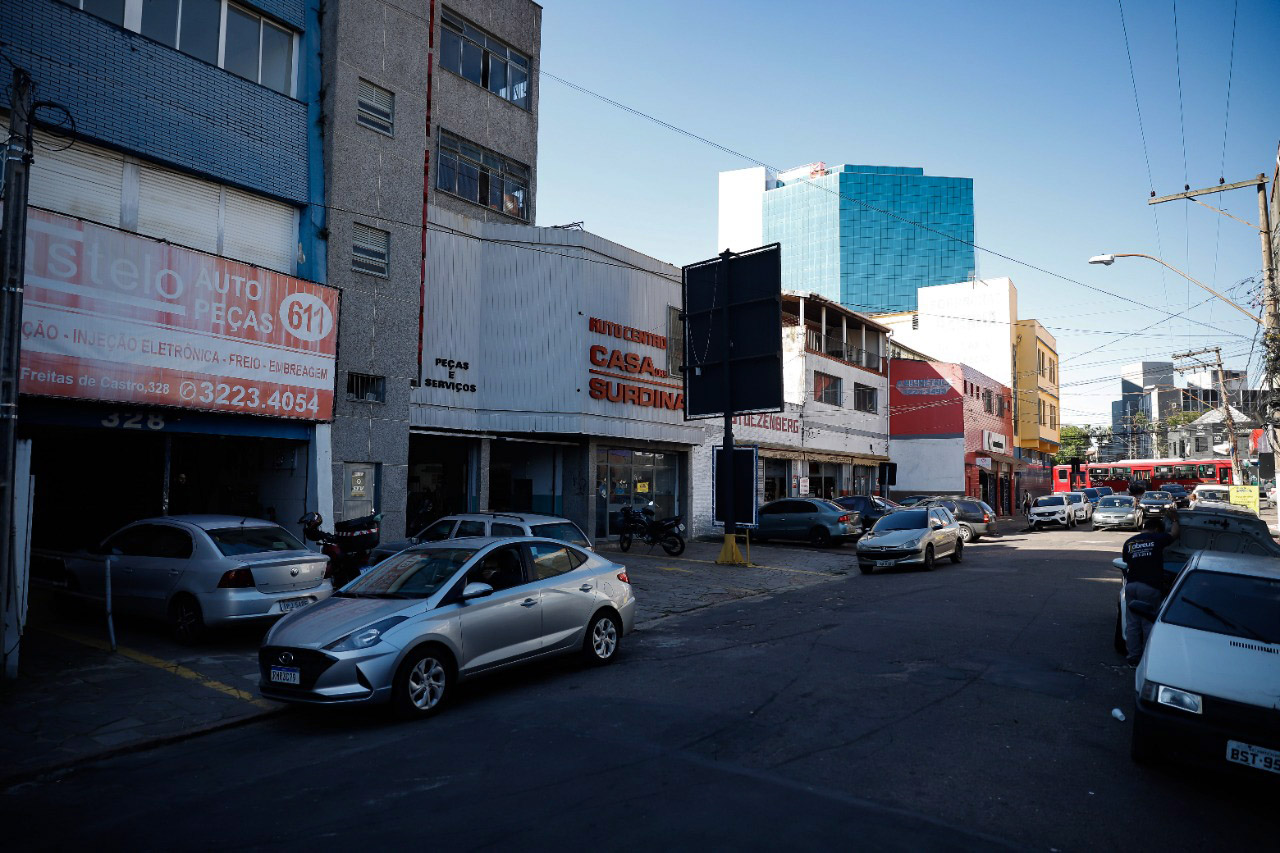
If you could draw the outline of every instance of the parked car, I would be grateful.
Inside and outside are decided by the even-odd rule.
[[[579,652],[591,664],[607,664],[616,658],[623,638],[634,628],[636,602],[625,567],[579,547],[540,537],[448,539],[414,546],[387,559],[318,606],[279,621],[269,632],[259,653],[260,692],[279,701],[322,704],[390,702],[403,717],[422,717],[441,709],[460,679],[557,654]]]
[[[903,509],[881,518],[856,546],[860,572],[871,573],[874,569],[903,565],[922,565],[925,570],[932,570],[938,557],[949,556],[953,563],[960,563],[963,557],[964,543],[960,538],[959,527],[954,517],[943,507],[917,508],[913,507]]]
[[[372,551],[369,563],[375,565],[388,557],[416,544],[457,538],[480,537],[534,536],[561,540],[589,550],[594,550],[591,541],[574,522],[566,518],[528,513],[502,513],[493,512],[456,514],[441,518],[429,525],[412,538],[381,544]]]
[[[859,495],[852,495],[833,499],[835,503],[849,510],[857,511],[860,515],[862,528],[864,532],[870,529],[878,519],[900,508],[901,505],[889,499],[877,496]]]
[[[1091,487],[1081,488],[1080,490],[1096,511],[1097,507],[1102,494],[1098,489]]]
[[[1099,494],[1100,498],[1115,494],[1114,490],[1108,486],[1098,486],[1094,487]]]
[[[1068,528],[1074,527],[1076,523],[1076,516],[1074,507],[1068,502],[1064,494],[1054,494],[1040,497],[1034,500],[1030,513],[1030,519],[1032,530],[1038,530],[1043,524],[1059,524]]]
[[[1135,618],[1150,618],[1154,623],[1135,675],[1135,704],[1130,753],[1136,762],[1148,762],[1169,754],[1217,767],[1239,766],[1280,777],[1280,712],[1277,708],[1276,686],[1280,683],[1280,562],[1273,557],[1203,552],[1194,555],[1159,611],[1142,602],[1134,602]]]
[[[1189,508],[1190,502],[1190,494],[1180,483],[1167,483],[1159,487],[1159,490],[1168,493],[1178,508]]]
[[[837,546],[862,534],[861,520],[856,510],[851,510],[825,499],[815,498],[785,498],[764,504],[758,511],[758,526],[754,538],[760,542],[775,539],[807,541],[815,547]]]
[[[1203,484],[1195,487],[1190,499],[1190,505],[1192,509],[1202,509],[1211,505],[1216,506],[1226,505],[1230,507],[1230,492],[1227,487],[1213,484]]]
[[[959,527],[959,534],[962,542],[969,543],[979,541],[983,535],[997,535],[996,513],[987,503],[975,498],[959,498],[935,497],[920,502],[915,506],[922,507],[943,506],[955,517]]]
[[[921,501],[928,499],[930,495],[912,495],[899,499],[899,505],[905,507],[909,507],[913,506]]]
[[[106,560],[111,560],[111,590],[113,610],[166,620],[175,639],[188,644],[200,640],[208,627],[275,618],[327,598],[333,593],[327,558],[306,548],[295,536],[274,522],[237,516],[207,515],[180,515],[144,519],[125,526],[91,549],[70,553],[42,550],[33,553],[33,573],[73,593],[105,597]]]
[[[1145,516],[1163,516],[1170,512],[1176,512],[1177,506],[1170,493],[1163,491],[1149,491],[1142,496],[1138,502]]]
[[[1140,530],[1144,523],[1144,516],[1139,502],[1129,495],[1111,495],[1102,497],[1093,517],[1094,530],[1129,528],[1133,530]]]
[[[1075,516],[1075,523],[1078,524],[1091,521],[1094,510],[1093,504],[1089,502],[1085,494],[1078,491],[1064,493],[1064,496],[1071,506]]]

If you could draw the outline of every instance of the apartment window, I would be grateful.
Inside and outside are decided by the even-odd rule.
[[[919,326],[919,317],[918,313],[912,313],[911,328],[914,330],[918,330]]]
[[[1057,362],[1053,359],[1049,359],[1049,378],[1051,383],[1056,385],[1058,380],[1057,377]]]
[[[528,57],[481,31],[450,10],[444,9],[442,15],[440,66],[525,109],[530,109],[529,88],[530,62]]]
[[[873,413],[877,412],[877,396],[875,388],[855,383],[854,394],[854,408],[859,411]]]
[[[374,275],[385,277],[389,276],[389,232],[356,223],[353,227],[353,253],[352,266],[354,270]]]
[[[528,221],[529,169],[494,152],[442,131],[440,138],[440,153],[437,171],[437,188],[521,220]]]
[[[678,379],[682,376],[682,370],[684,363],[684,332],[680,307],[669,306],[667,320],[667,360],[666,369],[670,377]]]
[[[385,377],[360,373],[349,372],[347,378],[346,399],[349,401],[364,402],[385,403]]]
[[[1046,375],[1046,364],[1045,353],[1042,351],[1037,351],[1037,369],[1038,375],[1042,376],[1042,377]]]
[[[61,0],[66,3],[117,25],[288,96],[294,95],[295,33],[254,12],[224,0]]]
[[[982,391],[984,411],[987,413],[994,413],[994,404],[993,393],[989,388]]]
[[[815,370],[814,374],[813,395],[815,401],[837,406],[841,405],[842,390],[841,379]]]
[[[1003,417],[1006,411],[1007,407],[1006,401],[1002,394],[996,397],[996,416]]]
[[[358,103],[357,122],[364,126],[387,135],[393,135],[394,121],[394,93],[360,78],[358,82]]]
[[[1045,402],[1039,399],[1038,403],[1037,424],[1042,426],[1045,422]]]

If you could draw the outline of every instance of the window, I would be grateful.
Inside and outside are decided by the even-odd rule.
[[[1196,435],[1194,438],[1194,446],[1195,452],[1199,453],[1208,452],[1208,440],[1206,436],[1200,435]],[[1204,476],[1203,470],[1207,466],[1201,466],[1202,476]]]
[[[521,220],[528,221],[529,168],[442,130],[440,138],[440,153],[437,171],[437,188]]]
[[[357,271],[384,277],[389,276],[389,232],[356,223],[353,226],[353,253],[352,268]]]
[[[859,411],[873,413],[877,412],[877,396],[875,388],[855,383],[854,392],[854,408]]]
[[[1003,395],[1000,395],[995,398],[996,404],[996,410],[995,414],[1002,418],[1006,411],[1007,406],[1006,401]]]
[[[68,4],[191,56],[289,96],[294,94],[294,69],[295,33],[253,12],[223,0],[62,0]]]
[[[667,363],[666,367],[669,377],[681,378],[684,362],[684,331],[683,322],[680,317],[681,309],[675,306],[669,306],[667,321]]]
[[[813,397],[815,401],[837,406],[841,406],[841,379],[815,370],[813,385]]]
[[[491,552],[481,559],[480,563],[468,573],[467,582],[479,582],[489,584],[496,592],[524,584],[522,561],[518,549],[512,545]]]
[[[987,413],[994,413],[994,400],[992,391],[989,389],[984,389],[982,393],[984,410]]]
[[[491,524],[491,535],[495,537],[524,537],[525,531],[518,526],[496,522]]]
[[[580,529],[571,522],[552,522],[535,526],[531,528],[532,535],[540,536],[568,542],[585,547],[590,547],[590,543]]]
[[[488,90],[499,97],[525,109],[530,109],[529,86],[530,61],[527,57],[481,31],[450,10],[444,9],[442,13],[440,63],[442,67]]]
[[[577,561],[573,560],[567,547],[550,543],[539,542],[528,545],[533,567],[535,580],[543,580],[560,576],[573,570],[576,566]]]
[[[387,135],[393,135],[394,119],[394,93],[373,84],[363,79],[358,80],[358,103],[357,122],[364,126]]]
[[[360,373],[349,372],[347,379],[346,400],[351,401],[381,403],[385,403],[385,377]]]
[[[1038,404],[1037,425],[1043,425],[1046,423],[1046,405],[1044,400],[1039,400]]]
[[[249,554],[284,551],[303,551],[306,547],[287,531],[280,527],[274,526],[240,526],[206,531],[223,556],[235,556]]]
[[[441,519],[419,533],[417,537],[418,541],[427,542],[439,541],[450,538],[454,526],[456,522],[452,519]]]
[[[477,537],[482,537],[486,535],[485,526],[484,521],[473,520],[463,520],[459,524],[454,538]]]

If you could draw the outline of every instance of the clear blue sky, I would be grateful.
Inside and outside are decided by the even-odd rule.
[[[1228,123],[1226,117],[1233,0],[1184,0],[1177,4],[1184,120],[1181,124],[1172,0],[1124,0],[1152,178],[1149,182],[1116,0],[1073,2],[789,2],[544,0],[542,55],[544,70],[777,167],[815,162],[921,166],[928,174],[973,177],[977,244],[1176,314],[1209,296],[1148,260],[1123,259],[1110,268],[1085,264],[1095,253],[1134,251],[1154,254],[1223,292],[1261,271],[1258,233],[1190,202],[1146,205],[1151,183],[1160,195],[1274,172],[1280,121],[1280,2],[1239,0]],[[538,225],[584,221],[587,230],[680,266],[715,254],[717,172],[752,165],[542,77],[541,82]],[[1010,276],[1018,287],[1021,316],[1038,318],[1058,336],[1065,423],[1109,423],[1109,402],[1118,396],[1120,364],[1207,345],[1221,345],[1229,367],[1244,368],[1256,325],[1227,306],[1211,302],[1192,313],[1200,322],[1172,319],[1137,337],[1115,339],[1156,322],[1162,315],[979,252],[980,276]],[[1203,199],[1256,223],[1256,192],[1248,189]],[[1259,357],[1254,346],[1250,375],[1255,384]]]

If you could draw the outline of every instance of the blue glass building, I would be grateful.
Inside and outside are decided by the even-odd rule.
[[[975,270],[973,192],[972,179],[926,176],[921,168],[845,165],[830,169],[799,169],[780,173],[775,186],[767,187],[762,198],[762,241],[782,243],[783,289],[817,293],[857,311],[891,312],[916,309],[916,288],[967,280]]]

